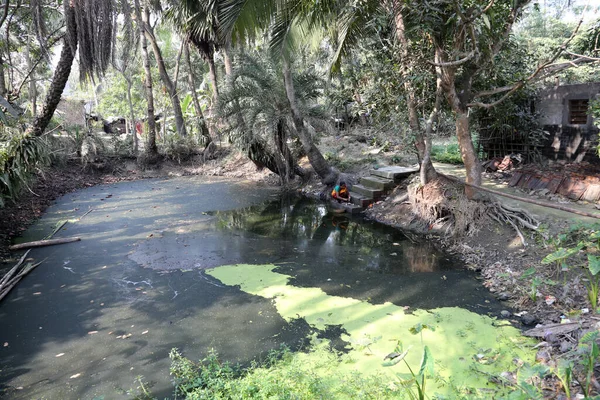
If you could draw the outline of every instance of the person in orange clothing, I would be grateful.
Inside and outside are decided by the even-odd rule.
[[[341,181],[340,184],[335,186],[331,193],[332,198],[336,199],[339,202],[349,202],[351,199],[348,189],[345,182]]]

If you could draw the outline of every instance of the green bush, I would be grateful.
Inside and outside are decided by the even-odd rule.
[[[444,163],[457,164],[461,164],[463,163],[459,147],[457,143],[452,143],[445,145],[433,145],[431,152],[431,158],[436,161]]]
[[[16,200],[22,188],[28,184],[35,171],[48,164],[50,160],[50,157],[47,145],[43,139],[30,136],[26,136],[16,133],[12,135],[0,137],[0,207],[3,207],[7,200]]]
[[[243,369],[221,362],[215,352],[211,351],[207,357],[197,364],[184,357],[174,348],[170,354],[172,362],[171,369],[176,398],[184,398],[189,400],[204,399],[307,399],[397,399],[400,393],[386,385],[376,377],[364,377],[356,373],[347,373],[337,372],[339,361],[337,355],[323,346],[314,350],[312,360],[319,360],[319,365],[313,365],[301,356],[286,349],[271,352],[263,363],[252,363],[249,368]],[[331,371],[335,375],[325,377],[321,376],[319,370]]]

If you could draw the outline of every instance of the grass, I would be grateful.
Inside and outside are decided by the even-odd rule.
[[[463,164],[462,159],[459,148],[458,143],[451,143],[445,144],[436,144],[432,146],[431,155],[432,159],[438,162],[453,164]]]
[[[229,365],[220,361],[217,354],[212,352],[197,364],[182,356],[175,348],[170,355],[172,361],[171,372],[177,398],[196,399],[325,399],[397,399],[401,392],[384,384],[376,377],[364,377],[359,374],[338,372],[339,359],[336,354],[328,350],[326,346],[319,346],[308,353],[293,353],[287,349],[271,352],[263,363],[255,363],[245,369]],[[325,377],[318,373],[316,368],[330,370],[332,375]]]

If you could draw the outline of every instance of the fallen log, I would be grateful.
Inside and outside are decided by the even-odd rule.
[[[13,251],[22,249],[47,246],[74,242],[82,240],[78,237],[73,237],[69,238],[49,239],[36,241],[9,246],[9,250]]]

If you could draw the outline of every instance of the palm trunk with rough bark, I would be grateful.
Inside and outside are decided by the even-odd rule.
[[[226,42],[222,49],[223,51],[224,62],[225,70],[225,74],[229,77],[232,73],[233,69],[232,65],[233,61],[233,58],[231,52],[232,51],[231,44],[231,38],[229,38]]]
[[[289,62],[284,55],[282,64],[283,70],[283,76],[286,93],[292,113],[292,117],[295,128],[303,148],[307,155],[311,165],[324,184],[331,185],[335,183],[338,177],[338,172],[334,170],[324,158],[322,154],[313,141],[310,133],[305,125],[304,118],[297,104],[294,86]]]
[[[171,101],[175,119],[177,132],[182,136],[186,136],[187,134],[185,122],[184,120],[179,97],[177,93],[176,86],[171,79],[166,69],[166,66],[152,28],[149,23],[144,23],[144,30],[146,38],[150,42],[159,71],[160,77],[168,92]]]
[[[400,52],[402,69],[401,71],[404,83],[409,121],[409,126],[412,132],[415,136],[415,145],[421,166],[421,184],[425,185],[428,182],[434,179],[437,175],[430,158],[427,154],[427,134],[422,131],[419,121],[415,91],[412,82],[413,67],[409,52],[409,42],[406,36],[403,16],[399,5],[394,0],[393,4],[395,28],[395,32],[396,38],[400,47]]]
[[[75,19],[75,13],[72,6],[65,6],[65,19],[68,21],[66,25],[70,31],[63,41],[63,47],[61,53],[60,58],[54,73],[51,85],[46,96],[44,105],[40,114],[36,116],[32,125],[26,132],[27,135],[40,136],[43,134],[55,111],[59,103],[70,74],[76,51],[77,42],[71,43],[66,37],[77,38],[77,27]]]
[[[203,143],[206,147],[212,140],[209,129],[203,114],[196,90],[195,82],[189,49],[188,43],[185,43],[184,48],[184,55],[188,68],[188,81],[197,118],[199,122],[198,122],[200,133],[203,139]]]
[[[148,46],[143,26],[141,24],[149,19],[149,12],[146,6],[144,10],[144,19],[142,19],[142,14],[139,2],[139,0],[135,0],[136,13],[139,23],[138,27],[141,40],[142,54],[143,62],[145,73],[145,78],[144,82],[146,94],[147,102],[148,131],[145,152],[152,157],[154,157],[158,154],[156,142],[156,124],[154,110],[154,105],[153,88],[149,54],[147,46]]]
[[[209,70],[209,76],[213,90],[213,100],[211,108],[212,110],[212,115],[215,115],[216,111],[216,107],[218,106],[219,97],[218,80],[215,62],[214,61],[214,55],[210,55],[212,56],[207,59]]]

